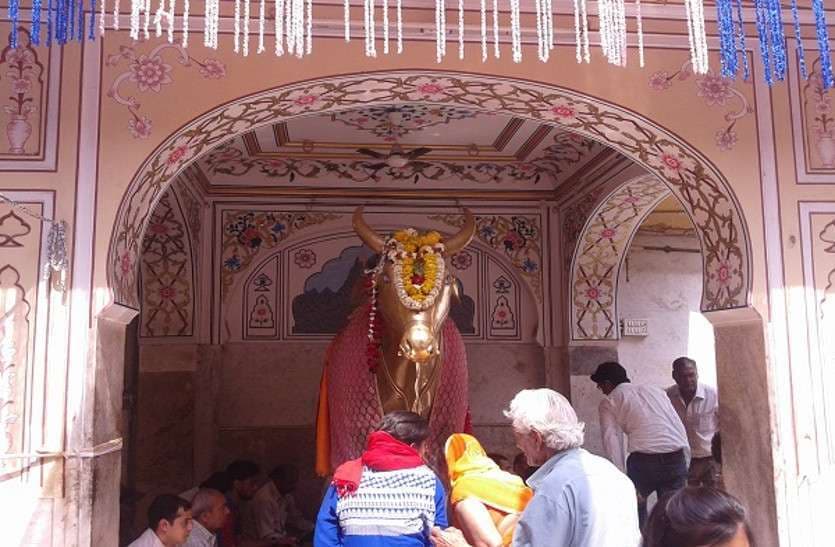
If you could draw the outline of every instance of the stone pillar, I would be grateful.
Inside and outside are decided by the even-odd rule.
[[[81,486],[79,527],[88,529],[89,545],[118,545],[119,504],[121,469],[121,428],[125,361],[129,356],[129,325],[139,313],[135,310],[111,303],[96,318],[93,347],[86,384],[87,388],[83,410],[85,427],[82,433],[84,449],[80,455],[80,480]]]
[[[545,373],[546,387],[556,390],[565,396],[570,399],[571,395],[570,376],[568,353],[568,348],[564,346],[543,347],[545,363]]]
[[[764,326],[761,316],[752,308],[704,313],[714,326],[724,481],[727,490],[739,498],[749,510],[750,518],[758,546],[770,547],[778,545],[776,482],[774,459],[773,394],[768,373]]]

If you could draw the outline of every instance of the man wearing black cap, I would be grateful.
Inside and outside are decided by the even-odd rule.
[[[646,518],[646,499],[654,490],[660,497],[663,493],[685,487],[688,472],[685,453],[689,446],[685,428],[665,391],[659,387],[631,384],[625,369],[618,362],[607,362],[601,364],[590,378],[607,397],[599,405],[600,420],[604,449],[608,458],[626,472],[635,485],[638,495],[638,509],[641,528]],[[628,457],[624,466],[623,433],[628,437]]]

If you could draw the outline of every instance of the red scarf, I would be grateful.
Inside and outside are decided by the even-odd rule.
[[[418,467],[424,464],[423,459],[415,448],[396,439],[388,433],[381,431],[376,431],[369,435],[366,449],[360,458],[348,461],[339,466],[335,471],[332,483],[335,487],[339,497],[353,494],[358,488],[362,473],[362,467],[366,466],[376,471],[388,471]]]

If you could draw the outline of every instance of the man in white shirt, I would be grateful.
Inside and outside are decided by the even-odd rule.
[[[686,430],[663,389],[653,386],[640,386],[631,384],[625,369],[617,361],[600,364],[591,378],[607,397],[600,403],[599,410],[604,449],[608,458],[621,469],[625,469],[637,489],[639,520],[642,528],[646,518],[646,499],[653,491],[660,495],[684,487],[686,483],[687,468],[685,451],[688,447]],[[627,434],[629,455],[624,466],[623,433]]]
[[[252,501],[252,508],[257,538],[270,540],[280,544],[295,544],[298,536],[304,536],[310,534],[314,528],[313,523],[305,519],[297,507],[292,493],[296,488],[298,481],[298,470],[294,465],[284,464],[276,467],[269,475],[269,479],[256,493]]]
[[[672,362],[673,370],[672,374],[675,384],[666,390],[668,396],[685,427],[692,456],[690,461],[688,483],[694,486],[716,486],[719,474],[718,466],[711,454],[711,443],[714,436],[718,431],[718,397],[715,388],[698,382],[698,372],[696,362],[688,357],[679,357]]]
[[[174,495],[168,494],[161,494],[154,499],[148,509],[148,517],[149,529],[127,547],[178,547],[186,542],[192,529],[192,522],[191,507],[188,502]]]
[[[200,488],[194,496],[192,503],[193,529],[187,541],[182,547],[216,547],[217,543],[216,533],[222,528],[230,513],[227,505],[225,496],[217,490],[205,488]]]

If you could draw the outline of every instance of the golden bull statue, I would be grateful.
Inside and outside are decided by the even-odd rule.
[[[369,272],[369,301],[355,310],[346,326],[329,346],[323,377],[317,422],[317,470],[323,475],[345,460],[358,457],[364,448],[365,438],[385,413],[396,410],[410,410],[426,417],[430,423],[430,453],[442,445],[450,433],[463,430],[467,409],[467,382],[466,359],[462,338],[451,320],[446,322],[453,299],[458,299],[458,284],[446,267],[446,258],[460,251],[470,243],[475,231],[475,218],[467,209],[463,225],[457,233],[445,238],[436,232],[419,233],[411,229],[400,230],[385,240],[364,221],[361,207],[354,212],[353,226],[360,239],[380,257],[376,267]]]

